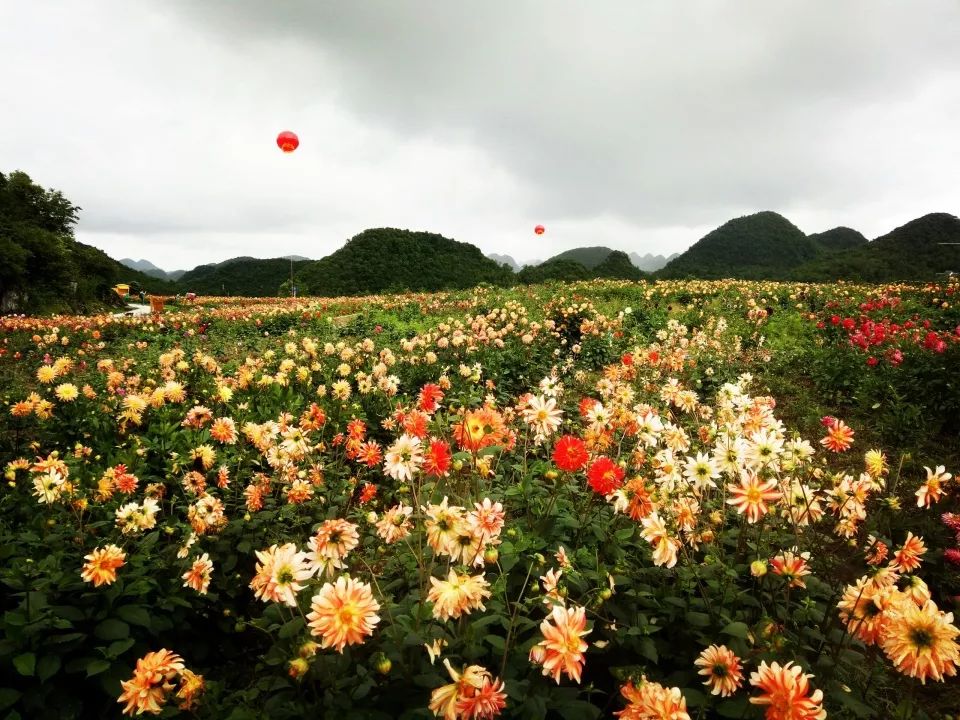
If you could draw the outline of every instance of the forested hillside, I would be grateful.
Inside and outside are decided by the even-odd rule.
[[[74,230],[80,210],[59,191],[46,189],[36,183],[25,173],[17,171],[6,175],[0,174],[0,308],[4,312],[90,311],[106,305],[123,305],[111,288],[118,283],[125,283],[154,292],[172,292],[171,284],[125,267],[99,249],[75,241]]]
[[[392,228],[368,229],[352,238],[341,248],[329,256],[301,267],[295,275],[302,294],[330,296],[376,293],[395,290],[433,290],[471,287],[484,282],[499,285],[511,285],[515,277],[509,269],[486,257],[473,245],[452,240],[436,233],[411,231]]]

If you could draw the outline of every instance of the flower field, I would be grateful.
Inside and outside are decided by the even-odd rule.
[[[12,718],[71,718],[153,714],[241,720],[264,717],[690,719],[949,718],[960,714],[958,622],[960,590],[960,285],[878,286],[689,281],[592,283],[326,300],[201,298],[150,317],[0,317],[0,459],[5,475],[0,497],[0,714]]]

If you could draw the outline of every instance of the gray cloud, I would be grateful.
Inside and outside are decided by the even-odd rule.
[[[103,245],[159,244],[190,259],[208,253],[322,255],[365,226],[389,225],[431,229],[521,258],[542,257],[574,245],[603,243],[641,252],[678,250],[731,216],[768,208],[783,212],[809,233],[843,223],[874,236],[929,210],[957,211],[960,140],[952,130],[960,111],[959,6],[951,0],[916,3],[859,0],[716,3],[705,0],[680,3],[496,1],[479,4],[384,0],[338,3],[214,0],[141,3],[95,0],[83,6],[51,1],[0,12],[0,39],[29,61],[11,82],[23,110],[18,120],[0,116],[0,158],[12,157],[42,182],[58,183],[86,209],[81,230]],[[271,147],[273,133],[286,127],[299,131],[303,145],[291,158]],[[50,99],[51,78],[60,76],[69,111]],[[24,140],[39,130],[48,134],[41,146],[23,150]],[[529,236],[536,221],[549,226],[544,240]]]

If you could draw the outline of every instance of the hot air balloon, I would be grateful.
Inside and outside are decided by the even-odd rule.
[[[277,137],[277,146],[285,153],[290,153],[297,149],[299,145],[299,139],[297,135],[291,131],[282,131]]]
[[[545,233],[545,227],[539,224],[535,226],[534,231],[537,235],[541,235]]]

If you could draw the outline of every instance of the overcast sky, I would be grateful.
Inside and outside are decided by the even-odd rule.
[[[169,271],[241,255],[322,257],[365,228],[386,226],[433,231],[526,261],[578,246],[605,245],[642,254],[680,251],[729,218],[769,208],[785,215],[807,233],[847,224],[873,238],[928,211],[960,212],[960,8],[959,0],[713,0],[673,2],[646,0],[331,1],[199,0],[4,0],[0,5],[0,171],[25,170],[42,185],[59,189],[83,208],[77,237],[118,257],[146,258]],[[274,137],[284,128],[298,132],[302,146],[290,156],[279,152]],[[548,229],[539,239],[532,232],[539,222]]]

